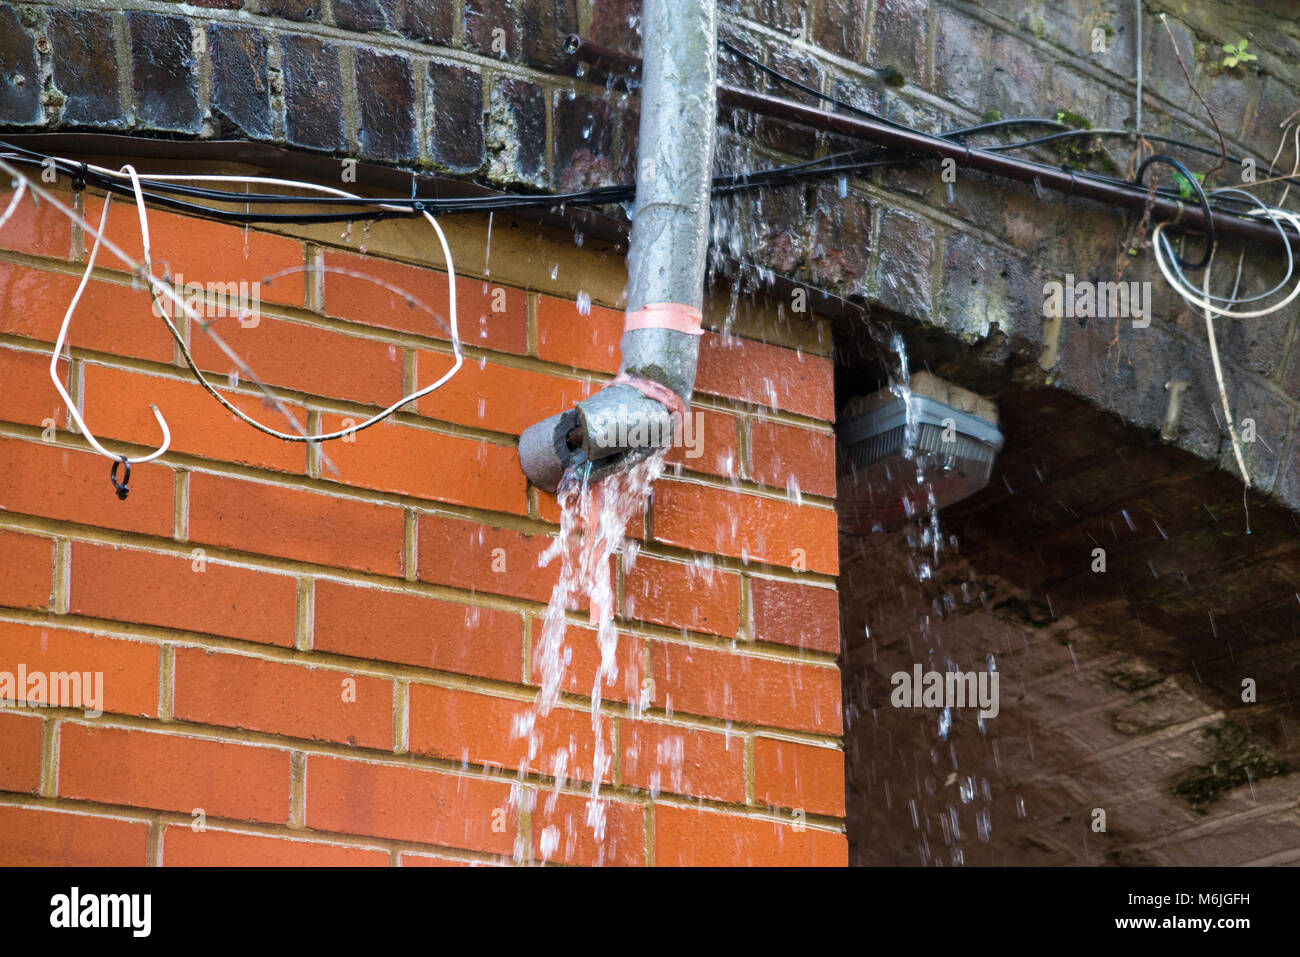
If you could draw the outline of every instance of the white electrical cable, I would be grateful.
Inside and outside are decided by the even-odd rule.
[[[250,417],[220,394],[200,372],[189,353],[188,347],[158,301],[159,292],[181,308],[188,317],[207,332],[207,325],[188,304],[184,303],[152,273],[147,215],[140,179],[134,168],[128,165],[117,171],[87,163],[85,167],[107,176],[130,179],[136,199],[144,251],[143,274],[154,302],[200,384],[230,412],[258,430],[284,441],[322,442],[352,435],[386,418],[409,403],[417,400],[446,384],[463,366],[463,356],[459,334],[454,261],[445,235],[436,219],[426,210],[421,211],[435,231],[447,266],[449,292],[448,299],[450,336],[454,359],[451,368],[433,383],[408,395],[361,423],[329,433],[292,435],[273,429]],[[207,174],[150,174],[151,179],[165,181],[222,182],[289,187],[324,193],[335,197],[363,200],[358,194],[319,184],[268,177]],[[93,267],[93,256],[64,322],[51,366],[51,374],[60,393],[68,401],[73,414],[91,444],[103,454],[116,460],[123,458],[107,452],[88,431],[56,377],[57,359],[70,318]],[[153,408],[166,437],[163,447],[145,458],[127,460],[131,462],[148,461],[164,453],[170,441],[170,433],[160,413]],[[21,186],[0,223],[9,218],[27,184],[27,179],[13,172]],[[106,194],[101,229],[96,235],[94,250],[98,250],[112,195]],[[107,242],[116,254],[135,269],[135,265]],[[379,208],[401,210],[405,208],[381,204]],[[218,340],[228,354],[235,356]]]
[[[151,461],[165,453],[170,444],[170,430],[163,416],[156,405],[149,403],[163,434],[163,442],[157,450],[147,455],[133,458],[111,453],[98,441],[83,419],[75,403],[62,384],[57,368],[73,315],[92,273],[104,233],[110,205],[105,202],[98,231],[79,284],[63,318],[51,357],[50,377],[56,390],[64,401],[81,434],[98,453],[112,460],[135,464]],[[146,232],[146,250],[148,245]]]
[[[1234,454],[1246,488],[1250,488],[1252,483],[1244,461],[1232,416],[1217,345],[1217,339],[1214,328],[1212,312],[1206,307],[1204,314],[1213,367],[1215,372],[1221,400]],[[1210,280],[1210,272],[1215,252],[1213,248],[1204,270],[1203,284],[1205,293],[1208,295]]]
[[[404,397],[377,414],[358,424],[332,432],[312,435],[292,435],[275,430],[252,418],[221,396],[198,370],[181,338],[164,314],[164,320],[172,330],[194,373],[209,392],[237,417],[261,431],[284,441],[322,442],[352,435],[388,417],[402,407],[440,388],[462,367],[463,358],[459,336],[456,297],[456,279],[452,255],[444,234],[436,219],[426,211],[422,213],[436,232],[447,266],[449,285],[449,319],[454,359],[452,366],[444,375],[429,385]],[[349,198],[361,198],[352,194],[329,187],[256,177],[214,176],[190,176],[178,174],[159,178],[176,179],[197,179],[254,182],[305,187]],[[153,277],[149,261],[147,217],[141,184],[133,168],[122,167],[130,177],[135,194],[145,246],[144,259],[152,287],[163,283]]]
[[[1191,304],[1214,315],[1240,319],[1258,318],[1272,314],[1284,308],[1300,296],[1300,281],[1298,281],[1286,298],[1271,306],[1259,310],[1235,311],[1217,306],[1206,299],[1199,298],[1198,291],[1188,289],[1186,285],[1176,277],[1164,255],[1167,244],[1163,232],[1167,224],[1161,223],[1156,226],[1152,237],[1156,261],[1165,279],[1176,292]],[[1296,231],[1300,233],[1300,215],[1274,207],[1269,207],[1267,215],[1275,224],[1279,218],[1287,220]],[[1254,211],[1249,215],[1258,215]],[[1208,297],[1208,288],[1205,293]]]
[[[0,218],[0,228],[2,228],[12,215],[26,190],[26,180],[19,180],[13,197],[10,202],[4,213]]]

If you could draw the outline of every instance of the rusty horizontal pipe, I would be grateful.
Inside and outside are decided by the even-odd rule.
[[[1092,178],[1067,169],[967,146],[949,139],[861,117],[829,112],[783,98],[720,84],[717,88],[719,105],[782,119],[928,158],[951,159],[962,166],[1141,213],[1149,210],[1153,219],[1202,231],[1206,228],[1204,211],[1195,202],[1190,204],[1152,193],[1149,188],[1136,184],[1123,185]],[[1278,228],[1269,221],[1212,211],[1211,218],[1216,237],[1230,237],[1277,246],[1281,237]],[[597,70],[639,72],[639,58],[590,43],[574,35],[567,40],[565,50]],[[1300,250],[1300,234],[1285,226],[1281,229],[1294,249]]]

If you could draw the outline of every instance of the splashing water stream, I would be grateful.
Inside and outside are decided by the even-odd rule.
[[[932,589],[938,585],[939,566],[948,547],[956,548],[956,538],[945,540],[933,485],[941,464],[936,456],[918,448],[920,434],[918,406],[912,390],[907,348],[900,334],[873,328],[873,335],[885,354],[893,357],[888,369],[888,387],[905,405],[903,455],[915,469],[901,494],[906,523],[904,529],[910,574],[919,586],[929,582]],[[917,795],[908,802],[913,826],[920,836],[919,848],[922,864],[940,864],[928,836],[935,819],[953,865],[965,864],[960,816],[967,806],[974,815],[976,837],[983,842],[990,841],[992,792],[988,780],[961,773],[952,736],[956,715],[951,707],[940,710],[927,760],[946,785],[943,789],[934,788],[934,778],[921,772],[918,760]],[[944,654],[940,637],[931,627],[932,615],[926,614],[918,624],[922,647],[917,649],[928,670],[946,672],[959,670],[960,665]],[[964,583],[958,596],[944,587],[932,603],[933,617],[945,618],[958,602],[969,603],[969,594]],[[946,776],[938,769],[944,744],[952,763]],[[983,663],[990,672],[997,670],[996,658],[990,652]],[[980,734],[989,732],[982,717],[977,721]],[[940,808],[926,809],[935,797],[943,803]],[[956,802],[945,800],[954,790]]]
[[[542,567],[560,559],[560,574],[545,613],[541,636],[534,654],[535,666],[541,677],[537,701],[515,721],[515,734],[527,739],[529,763],[536,759],[543,743],[538,725],[559,702],[570,660],[564,644],[568,611],[576,609],[584,596],[589,604],[589,623],[595,627],[600,659],[591,690],[591,720],[595,743],[590,775],[591,793],[587,806],[586,823],[598,843],[605,839],[605,802],[600,799],[601,783],[612,767],[613,755],[609,752],[608,717],[602,709],[603,689],[618,678],[618,629],[616,624],[610,559],[622,549],[627,524],[646,504],[652,485],[664,469],[666,450],[661,450],[631,467],[593,483],[589,479],[589,468],[567,471],[556,492],[561,511],[559,535],[538,560]],[[556,785],[547,810],[554,810],[555,797],[567,776],[576,776],[580,769],[568,767],[569,753],[567,746],[554,755]],[[544,861],[559,848],[559,834],[548,828],[542,834],[541,848]],[[643,704],[635,692],[629,694],[629,713],[639,714]],[[512,801],[518,801],[518,787]]]

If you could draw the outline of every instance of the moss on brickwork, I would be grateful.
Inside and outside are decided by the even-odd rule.
[[[1191,808],[1199,813],[1205,813],[1208,806],[1216,801],[1227,792],[1250,783],[1287,774],[1290,770],[1271,749],[1255,740],[1246,728],[1235,722],[1226,722],[1202,732],[1215,751],[1215,760],[1208,764],[1196,766],[1179,778],[1172,786],[1172,793],[1187,802]]]

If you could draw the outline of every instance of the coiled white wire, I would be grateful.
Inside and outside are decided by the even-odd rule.
[[[0,169],[12,176],[18,187],[0,219],[0,228],[9,220],[26,191],[30,188],[34,196],[44,199],[74,222],[78,222],[95,238],[82,278],[62,321],[51,359],[50,377],[82,435],[96,452],[112,460],[136,464],[156,459],[168,450],[172,434],[158,406],[150,404],[164,436],[159,448],[146,456],[130,457],[111,453],[94,436],[58,376],[57,365],[65,345],[71,321],[93,271],[101,244],[107,248],[147,283],[151,298],[199,383],[230,412],[253,427],[282,441],[321,442],[350,436],[390,416],[400,408],[432,392],[448,382],[464,364],[459,334],[454,263],[447,239],[437,220],[425,210],[421,211],[435,231],[446,263],[448,278],[448,324],[454,360],[450,368],[434,382],[406,396],[362,422],[329,433],[293,435],[275,430],[247,415],[218,392],[199,371],[180,332],[171,321],[159,298],[166,298],[204,331],[208,331],[229,356],[247,371],[247,366],[210,330],[191,305],[153,274],[148,217],[139,176],[130,164],[117,171],[87,163],[87,168],[112,177],[130,179],[134,191],[141,232],[144,259],[138,264],[104,236],[112,195],[106,193],[98,229],[0,158]],[[362,199],[357,194],[318,184],[268,177],[203,174],[164,174],[150,178],[170,181],[225,182],[298,188],[344,198]],[[272,402],[287,413],[274,395],[267,393]]]

